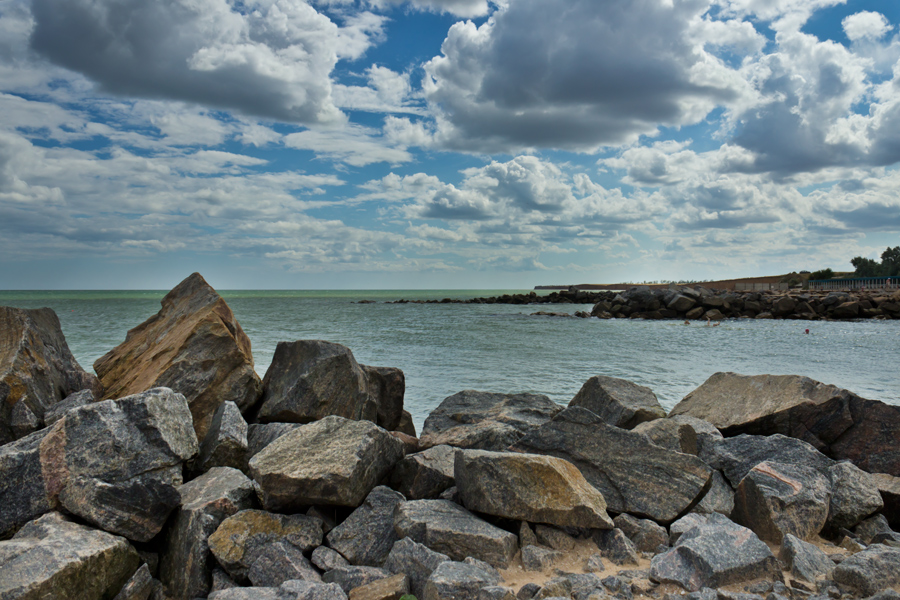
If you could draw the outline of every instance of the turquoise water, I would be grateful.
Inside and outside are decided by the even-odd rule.
[[[221,291],[252,343],[257,372],[263,376],[279,341],[322,339],[347,345],[362,364],[403,368],[407,382],[406,407],[413,415],[419,431],[426,415],[446,397],[463,389],[544,394],[565,405],[589,377],[596,375],[622,377],[651,388],[667,410],[716,371],[731,371],[747,374],[799,374],[849,389],[865,397],[900,405],[900,321],[828,322],[729,320],[714,328],[698,323],[687,326],[678,321],[572,319],[529,316],[539,310],[570,312],[589,309],[587,305],[544,305],[384,304],[385,300],[461,298],[515,293],[523,290],[379,291]],[[56,310],[71,350],[88,371],[95,360],[124,340],[126,332],[157,312],[165,291],[54,291],[48,292],[0,291],[0,305],[33,308],[47,306]],[[376,304],[356,304],[362,299],[375,300]]]

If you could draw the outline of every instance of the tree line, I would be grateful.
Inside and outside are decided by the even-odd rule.
[[[888,247],[881,255],[881,262],[860,256],[854,257],[850,262],[855,270],[851,277],[873,277],[900,276],[900,246]],[[834,273],[831,268],[815,271],[810,274],[809,280],[817,280],[830,279],[834,277]]]

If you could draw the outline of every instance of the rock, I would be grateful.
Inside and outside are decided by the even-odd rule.
[[[762,462],[772,461],[806,466],[826,475],[834,462],[807,443],[781,435],[761,436],[743,434],[738,436],[723,439],[712,445],[706,446],[700,458],[715,469],[720,469],[733,486],[737,486],[753,467]]]
[[[869,545],[876,534],[892,532],[890,525],[884,515],[878,514],[861,522],[855,527],[854,532],[863,543]]]
[[[606,512],[606,504],[602,495],[586,481],[578,469],[566,460],[548,456],[477,450],[461,450],[456,453],[454,476],[463,503],[469,510],[510,519],[544,523],[561,526],[610,529],[614,526]]]
[[[286,600],[280,588],[260,588],[256,587],[250,588],[233,588],[215,592],[208,597],[208,600]],[[289,596],[292,600],[296,596]]]
[[[383,486],[373,488],[360,507],[353,511],[347,519],[327,534],[328,545],[343,555],[352,565],[382,566],[397,539],[394,529],[394,512],[396,507],[406,499],[401,494]]]
[[[347,567],[339,567],[327,572],[323,576],[323,580],[327,583],[336,583],[346,593],[357,587],[369,584],[373,582],[391,577],[391,573],[381,568],[362,566],[349,566]]]
[[[703,314],[703,318],[707,319],[709,321],[720,321],[726,318],[724,314],[720,310],[716,309],[712,309],[707,311]]]
[[[845,302],[835,307],[831,313],[831,317],[838,319],[851,319],[859,317],[860,307],[859,302],[852,301],[850,302]]]
[[[256,401],[260,392],[260,380],[254,369],[250,342],[225,302],[198,273],[194,273],[179,284],[163,298],[161,312],[128,332],[125,341],[95,362],[94,367],[105,389],[105,398],[119,398],[157,387],[169,387],[187,398],[198,439],[204,439],[215,411],[223,402],[232,401],[245,413]]]
[[[600,550],[602,557],[608,559],[617,565],[633,564],[637,565],[639,561],[638,555],[630,539],[623,533],[621,529],[616,528],[611,530],[598,530],[593,533],[593,539],[597,546]]]
[[[804,541],[794,535],[788,534],[784,537],[779,557],[793,577],[799,578],[805,581],[813,583],[822,577],[829,579],[835,566],[832,560],[820,549],[814,545]]]
[[[439,564],[451,560],[447,555],[433,551],[423,544],[417,543],[406,536],[395,543],[384,564],[384,568],[392,573],[399,574],[406,574],[409,579],[410,592],[417,598],[423,598],[426,581]]]
[[[455,485],[454,476],[454,457],[457,450],[447,445],[437,445],[423,451],[408,455],[395,465],[391,478],[392,486],[409,499],[431,499],[436,498],[445,490]]]
[[[832,466],[829,472],[832,486],[832,493],[828,517],[828,524],[835,529],[840,528],[851,529],[868,516],[882,509],[884,504],[877,486],[876,479],[849,462],[841,462]]]
[[[404,456],[418,453],[421,449],[418,438],[410,436],[404,433],[397,431],[390,431],[389,433],[398,440],[402,442],[404,449]]]
[[[487,586],[478,591],[478,600],[516,600],[516,595],[509,589],[498,585],[496,586]]]
[[[103,391],[98,379],[84,371],[73,357],[64,337],[57,315],[50,308],[28,309],[0,307],[0,397],[0,446],[38,430],[44,421],[46,411],[73,393],[88,389],[99,395]],[[17,417],[15,427],[13,421],[14,412]]]
[[[887,547],[879,545],[874,545],[842,561],[834,570],[832,575],[835,582],[862,596],[870,596],[888,588],[900,584],[900,549]]]
[[[900,478],[886,474],[878,473],[873,473],[872,475],[880,492],[884,505],[882,512],[885,516],[888,522],[894,527],[900,528]]]
[[[443,443],[454,447],[502,451],[517,441],[525,433],[547,421],[563,409],[544,395],[526,394],[499,394],[466,390],[446,398],[426,419],[420,439],[422,447],[429,448]]]
[[[378,408],[377,398],[370,393],[367,375],[363,368],[358,364],[349,348],[339,344],[318,340],[300,340],[295,342],[281,342],[277,345],[273,359],[263,381],[263,393],[257,418],[262,422],[286,422],[307,423],[331,415],[339,416],[347,419],[376,421]]]
[[[409,593],[409,581],[407,576],[403,574],[398,574],[387,578],[383,579],[352,589],[349,594],[350,600],[398,600],[405,595]]]
[[[56,423],[70,410],[91,404],[96,400],[93,390],[89,389],[85,389],[71,394],[57,404],[52,405],[44,414],[44,426],[49,427]]]
[[[659,546],[668,546],[668,532],[662,527],[649,519],[638,519],[627,514],[621,514],[614,519],[615,527],[621,530],[633,544],[636,552],[655,552]]]
[[[395,513],[395,529],[398,537],[409,537],[414,541],[425,545],[432,550],[445,554],[455,560],[461,560],[467,557],[472,557],[486,562],[497,568],[507,568],[517,549],[516,536],[483,521],[465,509],[451,502],[444,500],[416,500],[400,504]]]
[[[663,522],[670,522],[689,509],[707,488],[712,471],[696,457],[666,450],[650,442],[645,436],[609,425],[591,412],[579,407],[566,409],[549,422],[532,431],[510,448],[515,451],[550,455],[565,459],[578,466],[587,481],[601,492],[610,511],[620,513],[625,512]]]
[[[157,593],[161,584],[153,578],[147,565],[143,564],[120,590],[113,600],[148,600],[152,594]]]
[[[542,571],[550,567],[555,563],[562,559],[564,555],[561,552],[535,545],[529,545],[521,549],[521,557],[523,568],[527,571]]]
[[[11,540],[0,542],[0,599],[65,598],[69,600],[94,600],[98,598],[111,598],[128,582],[140,565],[139,555],[124,538],[71,522],[58,513],[50,513],[23,526]]]
[[[683,533],[695,527],[705,524],[708,519],[708,514],[690,513],[672,523],[669,527],[669,545],[674,546]]]
[[[538,541],[536,535],[527,522],[523,521],[520,523],[518,536],[519,538],[519,545],[520,549],[530,545],[537,545]]]
[[[614,581],[618,578],[608,577],[604,580],[592,573],[584,574],[563,574],[547,581],[538,593],[534,596],[535,600],[548,600],[552,597],[567,598],[578,600],[586,600],[591,597],[605,597],[608,591],[615,593],[620,593],[622,598],[631,599],[631,586],[622,580]]]
[[[601,554],[592,554],[587,560],[585,564],[584,570],[587,572],[601,572],[605,571],[606,567],[602,560]]]
[[[677,294],[667,303],[666,307],[679,313],[684,313],[690,310],[695,306],[696,302],[695,300],[687,296],[681,294]]]
[[[244,471],[247,471],[248,451],[248,442],[247,438],[248,426],[235,403],[229,401],[221,404],[214,414],[206,436],[200,445],[199,455],[189,466],[194,473],[199,474],[203,473],[214,467],[230,467]]]
[[[322,525],[320,520],[306,515],[280,515],[258,510],[248,509],[239,512],[225,519],[208,539],[209,548],[219,563],[231,577],[240,582],[247,582],[250,568],[257,559],[263,548],[272,543],[284,541],[296,546],[301,552],[307,552],[322,544]]]
[[[865,546],[861,544],[855,539],[850,536],[844,536],[841,540],[838,546],[848,551],[852,554],[859,552],[865,549]]]
[[[313,551],[311,558],[312,564],[323,571],[328,571],[340,567],[350,566],[350,563],[338,552],[326,546],[320,546]]]
[[[312,581],[318,583],[322,581],[319,574],[305,557],[300,549],[287,542],[277,541],[261,547],[248,571],[248,578],[254,587],[276,587],[287,581],[294,580]]]
[[[743,433],[764,435],[781,434],[803,440],[837,460],[847,459],[866,471],[900,475],[900,453],[896,433],[900,428],[900,407],[862,398],[846,390],[817,382],[808,378],[790,375],[780,376],[767,375],[745,376],[732,373],[716,373],[702,385],[687,396],[670,412],[674,415],[687,414],[707,420],[720,429],[727,437]]]
[[[539,524],[535,526],[535,537],[539,543],[564,553],[571,551],[575,546],[576,540],[571,536],[557,527]]]
[[[720,587],[761,578],[777,577],[780,573],[778,562],[767,546],[751,531],[732,522],[722,515],[712,514],[707,517],[706,522],[690,529],[682,534],[672,549],[653,558],[651,562],[651,578],[662,583],[677,583],[690,592],[697,591],[704,587]]]
[[[646,436],[655,444],[671,451],[697,455],[698,451],[696,432],[691,426],[685,423],[679,423],[670,419],[659,418],[654,420],[641,423],[632,429],[635,433],[640,433]]]
[[[797,304],[796,300],[788,296],[782,296],[774,301],[772,304],[772,311],[774,315],[783,317],[795,311]]]
[[[165,544],[160,563],[160,578],[169,596],[176,600],[188,600],[207,595],[211,589],[211,575],[215,562],[210,553],[208,539],[225,519],[252,506],[255,496],[252,481],[239,471],[228,467],[215,467],[196,479],[178,488],[180,503],[166,532]]]
[[[354,421],[335,416],[329,416],[280,437],[251,459],[249,465],[251,476],[260,485],[263,508],[274,511],[288,511],[315,504],[359,506],[375,485],[385,477],[403,456],[403,446],[401,442],[373,423],[366,421]]]
[[[478,592],[484,587],[496,585],[501,581],[500,575],[496,570],[481,562],[470,558],[463,562],[446,561],[440,564],[428,578],[424,591],[423,600],[478,600]]]
[[[801,465],[768,461],[756,465],[740,483],[735,492],[735,508],[732,515],[734,521],[750,528],[762,539],[780,544],[784,535],[791,534],[805,540],[817,535],[825,525],[831,498],[830,481],[815,469]]]
[[[608,424],[627,429],[631,429],[641,423],[666,417],[665,410],[661,407],[655,394],[648,388],[623,379],[604,376],[596,376],[589,379],[569,403],[569,407],[581,407],[591,411]]]
[[[248,425],[248,431],[247,435],[248,443],[248,460],[257,454],[274,441],[284,435],[302,426],[302,424],[294,423],[269,423],[261,424],[255,423]]]
[[[41,458],[41,445],[47,430],[36,432],[11,443],[0,446],[0,496],[3,500],[0,504],[0,539],[9,537],[20,527],[29,521],[54,509],[57,505],[56,497],[48,493]]]
[[[404,410],[403,409],[400,420],[395,430],[399,432],[403,433],[412,437],[417,437],[416,431],[412,416],[408,411]]]
[[[376,367],[360,365],[367,377],[369,393],[375,400],[377,408],[375,423],[389,431],[397,430],[403,416],[403,407],[405,391],[405,377],[403,371],[397,368],[387,367]]]
[[[719,471],[714,471],[712,476],[710,489],[703,498],[694,508],[695,512],[706,514],[716,512],[727,516],[731,514],[734,508],[734,490]]]

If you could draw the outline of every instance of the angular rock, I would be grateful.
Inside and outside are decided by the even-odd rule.
[[[410,591],[417,598],[423,598],[425,585],[428,578],[440,563],[451,560],[447,555],[433,551],[423,544],[417,543],[408,537],[404,537],[395,543],[384,564],[384,568],[392,573],[408,575]]]
[[[398,431],[390,431],[389,433],[404,444],[404,456],[418,453],[421,449],[418,438],[413,437]]]
[[[48,408],[44,415],[44,426],[49,427],[56,423],[70,410],[91,404],[96,400],[94,393],[91,389],[85,389],[71,394],[60,402]]]
[[[616,528],[611,530],[598,530],[593,533],[593,539],[600,551],[602,557],[608,559],[616,565],[632,564],[637,565],[639,561],[637,553],[633,544],[629,538],[623,533],[621,529]]]
[[[347,600],[346,593],[336,584],[329,584],[306,581],[293,580],[286,582],[280,586],[282,597],[286,600]]]
[[[588,483],[577,468],[565,460],[550,456],[476,450],[461,450],[456,453],[454,476],[463,503],[469,510],[510,519],[561,526],[610,529],[614,526],[606,511],[606,503],[599,491]]]
[[[665,528],[650,520],[646,519],[638,519],[627,514],[621,514],[614,519],[615,526],[622,531],[633,544],[636,552],[655,552],[660,545],[668,546],[668,540],[669,536]]]
[[[311,559],[312,564],[324,572],[340,567],[350,566],[349,561],[336,551],[326,546],[320,546],[312,552]]]
[[[397,368],[387,367],[376,367],[360,365],[367,377],[369,393],[375,400],[377,408],[375,423],[389,431],[395,431],[400,424],[403,414],[403,407],[405,391],[405,377],[403,371]]]
[[[210,552],[208,539],[225,519],[253,505],[255,494],[252,481],[239,471],[228,467],[216,467],[194,480],[178,488],[180,506],[166,532],[166,540],[159,567],[159,576],[169,596],[176,600],[188,600],[206,595],[211,591],[212,573],[215,561]]]
[[[848,462],[842,462],[834,465],[829,471],[832,487],[832,494],[828,518],[828,523],[831,527],[851,529],[864,519],[883,508],[884,503],[878,489],[876,479],[871,475]]]
[[[29,521],[54,509],[58,503],[55,497],[48,493],[41,460],[41,444],[47,432],[38,431],[16,441],[0,446],[0,496],[3,500],[0,504],[0,539],[8,538],[20,527]]]
[[[401,418],[395,430],[399,432],[403,433],[412,437],[417,437],[415,426],[412,416],[408,411],[404,410],[401,414]]]
[[[512,446],[511,450],[555,456],[569,461],[579,468],[587,481],[601,492],[610,511],[620,513],[624,512],[653,519],[659,522],[670,522],[689,509],[707,489],[712,472],[709,467],[696,457],[663,449],[649,441],[645,436],[609,425],[588,410],[576,407],[566,409],[549,422],[532,431]]]
[[[449,561],[440,564],[427,580],[422,600],[478,600],[478,591],[487,586],[497,585],[501,580],[500,574],[493,568],[479,561],[474,561],[470,558],[462,562]]]
[[[564,556],[561,552],[535,545],[531,545],[524,547],[521,551],[521,557],[523,568],[527,571],[542,571],[550,567]]]
[[[602,578],[592,573],[585,574],[565,574],[547,581],[534,597],[535,600],[548,600],[552,597],[569,598],[577,600],[586,600],[591,597],[605,597],[608,591],[616,593],[619,598],[631,598],[631,586],[623,580],[613,577]]]
[[[736,487],[757,464],[767,461],[772,461],[806,466],[826,475],[834,462],[806,442],[778,434],[770,436],[743,435],[723,439],[714,444],[705,446],[700,458],[713,468],[721,470],[730,483]]]
[[[860,303],[853,301],[849,302],[845,302],[837,306],[832,310],[831,315],[833,318],[840,319],[852,319],[859,316],[860,308]]]
[[[704,587],[719,587],[765,577],[774,577],[781,573],[778,562],[767,546],[751,531],[732,522],[722,515],[712,514],[707,517],[706,522],[690,529],[682,534],[672,549],[653,558],[651,562],[651,578],[659,582],[679,584],[688,591],[697,591]]]
[[[900,549],[878,545],[874,545],[842,561],[834,570],[832,576],[835,582],[864,597],[873,595],[890,587],[900,585]]]
[[[111,598],[127,583],[140,565],[140,557],[124,538],[71,522],[58,513],[50,513],[22,527],[11,540],[0,542],[0,599],[63,598],[74,600],[93,600],[104,597]]]
[[[679,313],[683,313],[689,311],[695,306],[696,302],[695,300],[684,295],[678,294],[671,299],[667,304],[668,308]]]
[[[530,545],[537,545],[538,541],[536,535],[527,522],[523,521],[520,524],[518,533],[520,549]]]
[[[864,520],[855,527],[854,532],[857,536],[864,544],[868,545],[877,534],[882,533],[888,533],[893,531],[884,515],[879,514]]]
[[[465,509],[451,502],[444,500],[417,500],[399,504],[395,514],[395,527],[398,537],[407,537],[455,560],[461,560],[467,557],[472,557],[486,562],[497,568],[506,568],[517,551],[517,539],[515,535],[486,523]]]
[[[403,456],[403,444],[372,422],[350,420],[334,416],[329,416],[282,436],[251,459],[249,465],[251,476],[260,484],[262,504],[267,510],[288,511],[315,504],[359,506],[375,485],[385,477]]]
[[[706,447],[713,445],[723,438],[722,434],[713,424],[701,419],[687,415],[668,415],[667,420],[672,421],[680,425],[686,425],[692,428],[695,435],[697,447],[696,455],[701,455]]]
[[[153,578],[147,565],[143,564],[134,574],[113,599],[114,600],[148,600],[152,594],[157,593],[160,583]]]
[[[805,540],[810,539],[819,533],[825,525],[831,498],[831,487],[828,478],[811,467],[770,461],[757,464],[740,483],[735,492],[735,508],[732,515],[734,521],[751,529],[762,539],[780,544],[784,535],[790,534]]]
[[[261,548],[248,571],[248,578],[254,587],[276,587],[287,581],[298,580],[317,582],[322,582],[320,574],[316,571],[300,549],[287,542],[276,541]]]
[[[576,540],[571,536],[557,527],[540,524],[535,525],[535,536],[538,542],[553,549],[566,553],[575,548]]]
[[[296,423],[270,423],[260,424],[257,423],[248,425],[248,460],[257,454],[274,441],[284,435],[302,426],[302,424]]]
[[[401,494],[381,485],[373,489],[360,507],[353,511],[349,517],[328,533],[327,540],[330,547],[336,550],[354,565],[374,566],[381,567],[398,538],[394,530],[394,512],[396,507],[406,499]]]
[[[362,566],[350,566],[346,567],[339,567],[325,573],[322,578],[324,582],[337,584],[345,593],[349,593],[353,589],[373,582],[391,577],[391,573],[381,568]]]
[[[248,442],[247,438],[248,426],[236,404],[229,401],[221,404],[214,414],[207,434],[200,445],[199,453],[196,459],[190,464],[190,468],[197,474],[203,473],[214,467],[230,467],[244,471],[247,469],[248,455]]]
[[[708,519],[708,514],[690,513],[672,523],[669,527],[669,545],[674,546],[683,533],[689,530],[706,523]]]
[[[547,421],[563,409],[544,395],[526,394],[499,394],[466,390],[444,399],[425,421],[420,441],[423,448],[446,444],[453,447],[501,451],[517,441],[525,433]]]
[[[57,316],[51,308],[23,309],[0,306],[0,445],[6,444],[38,429],[44,421],[45,412],[72,393],[87,389],[98,395],[102,393],[102,388],[97,378],[82,369],[69,350]],[[18,418],[13,428],[14,412]]]
[[[886,474],[878,473],[872,473],[884,503],[884,507],[882,511],[888,522],[895,528],[900,528],[900,478]]]
[[[95,362],[94,367],[105,389],[105,398],[118,398],[156,387],[169,387],[187,398],[198,439],[204,439],[213,415],[220,404],[232,401],[245,413],[256,401],[260,392],[260,380],[254,369],[250,342],[225,302],[198,273],[194,273],[179,284],[163,298],[161,312],[128,332],[125,341]]]
[[[383,579],[352,589],[349,594],[349,598],[353,600],[398,600],[405,595],[409,593],[409,581],[407,576],[403,574],[399,574]]]
[[[318,519],[304,515],[280,515],[258,510],[248,509],[239,512],[225,519],[208,539],[209,549],[228,574],[240,582],[247,581],[250,568],[267,545],[277,542],[285,541],[296,547],[303,553],[321,545],[323,535],[322,530],[322,522]]]
[[[409,499],[435,499],[445,490],[455,485],[454,476],[454,457],[457,449],[447,445],[437,445],[420,452],[408,455],[395,465],[391,478],[392,486]]]
[[[568,407],[582,407],[594,413],[606,423],[620,428],[631,429],[641,423],[666,417],[665,410],[661,407],[655,394],[648,388],[623,379],[604,376],[594,376],[587,381],[569,403]]]
[[[516,600],[516,595],[509,589],[498,585],[496,586],[487,586],[479,590],[478,600]]]
[[[663,448],[676,452],[697,455],[698,451],[696,432],[690,425],[672,420],[659,418],[651,421],[646,421],[639,424],[632,429],[635,433],[640,433],[646,436],[655,444]]]
[[[834,562],[821,549],[788,533],[784,537],[779,557],[793,577],[799,578],[805,581],[813,583],[822,577],[829,579],[835,566]]]

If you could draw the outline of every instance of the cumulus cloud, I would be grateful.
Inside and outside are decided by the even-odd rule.
[[[489,9],[489,4],[487,0],[368,0],[372,6],[379,7],[406,5],[413,7],[420,10],[425,10],[437,12],[444,12],[463,17],[473,17],[482,16],[488,13]]]
[[[882,14],[875,12],[864,11],[845,17],[842,21],[842,26],[845,33],[850,41],[857,41],[865,38],[878,39],[882,37],[893,28]]]

